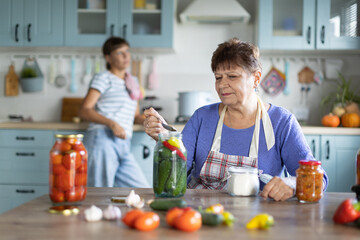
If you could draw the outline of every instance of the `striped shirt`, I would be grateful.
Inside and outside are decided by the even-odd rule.
[[[118,123],[122,127],[123,127],[126,133],[126,138],[131,138],[132,136],[133,126],[135,114],[137,106],[137,101],[131,99],[126,88],[124,80],[120,78],[108,71],[106,71],[95,75],[90,83],[90,87],[99,91],[101,95],[97,102],[95,106],[95,110],[100,114]],[[100,128],[106,128],[106,126],[102,124],[94,123],[89,123],[89,130]]]

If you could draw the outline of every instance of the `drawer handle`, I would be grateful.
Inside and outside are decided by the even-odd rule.
[[[150,154],[150,150],[147,146],[143,146],[143,159],[144,159],[148,158]]]
[[[28,153],[20,152],[16,152],[16,156],[35,156],[35,153]]]
[[[315,140],[313,139],[311,143],[312,147],[312,151],[315,158],[316,152]]]
[[[310,44],[311,42],[311,28],[312,27],[308,26],[307,35],[307,43]]]
[[[330,157],[330,144],[328,139],[326,142],[327,152],[326,159],[328,160]]]
[[[31,189],[27,190],[29,189],[16,189],[16,193],[26,193],[24,194],[31,193],[35,193],[35,190]]]
[[[30,30],[32,25],[30,24],[28,24],[27,31],[27,36],[28,42],[31,42],[31,31]]]
[[[18,136],[17,135],[16,140],[27,141],[34,141],[35,139],[35,137],[30,137]]]
[[[19,40],[18,36],[18,32],[19,24],[16,24],[15,29],[15,41],[18,42]]]
[[[325,26],[323,25],[321,29],[321,32],[320,36],[321,42],[323,45],[325,42]]]

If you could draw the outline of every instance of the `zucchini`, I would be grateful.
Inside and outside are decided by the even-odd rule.
[[[200,211],[202,218],[202,223],[203,225],[214,226],[220,225],[223,222],[224,218],[222,214],[210,213],[211,212]]]
[[[172,208],[176,207],[183,208],[187,207],[187,204],[185,200],[181,199],[156,199],[150,203],[150,207],[154,210],[159,210],[166,211]]]

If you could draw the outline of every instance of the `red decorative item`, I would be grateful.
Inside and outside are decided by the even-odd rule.
[[[272,96],[275,96],[284,90],[286,82],[285,83],[286,76],[280,71],[277,68],[273,67],[272,67],[269,72],[263,79],[261,82],[261,85],[265,92]]]

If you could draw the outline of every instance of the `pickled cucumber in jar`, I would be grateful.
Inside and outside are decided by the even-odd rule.
[[[155,197],[166,197],[170,198],[175,197],[180,197],[184,195],[186,190],[187,180],[187,153],[182,141],[182,137],[181,133],[177,132],[170,132],[163,134],[159,134],[159,139],[154,151],[153,179],[153,186]]]

